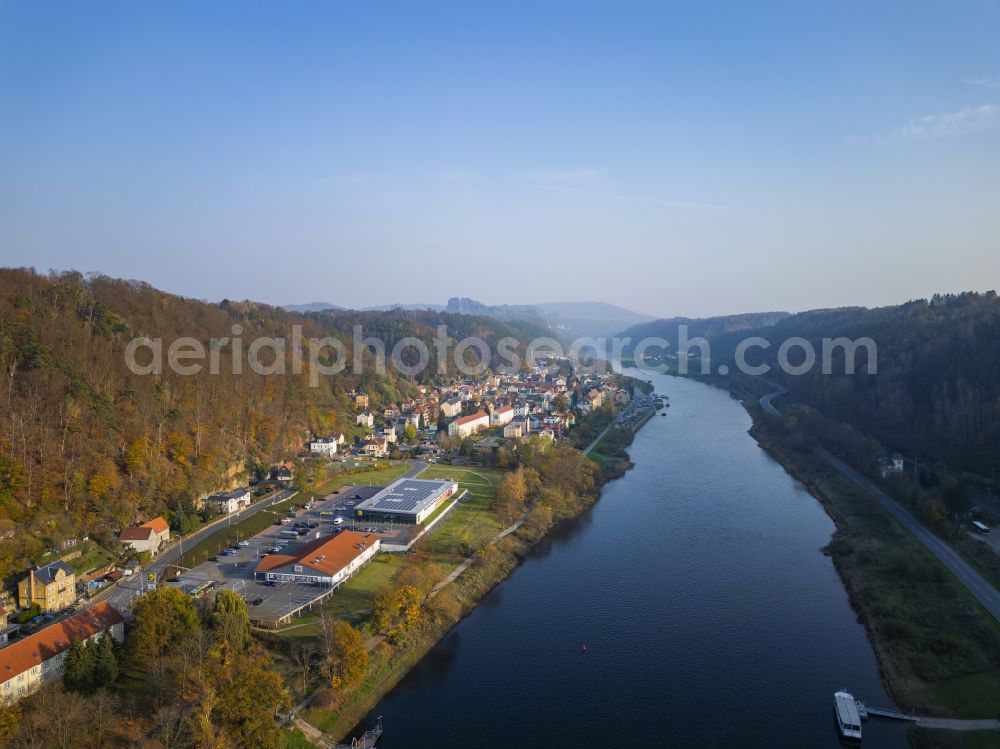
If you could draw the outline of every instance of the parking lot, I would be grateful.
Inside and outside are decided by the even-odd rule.
[[[260,622],[279,622],[322,600],[336,590],[325,585],[297,583],[281,583],[270,585],[254,580],[254,569],[261,558],[273,550],[290,553],[321,536],[328,536],[343,528],[364,532],[376,532],[387,542],[406,544],[416,526],[381,523],[372,531],[370,523],[355,518],[352,507],[373,495],[383,487],[348,485],[328,496],[314,502],[309,510],[298,504],[294,513],[280,513],[270,510],[275,516],[274,524],[255,536],[241,540],[236,548],[219,550],[219,554],[194,568],[183,572],[176,578],[172,578],[166,583],[193,594],[210,583],[210,590],[225,588],[235,591],[246,600],[251,619]],[[289,537],[294,532],[298,533],[294,539]]]

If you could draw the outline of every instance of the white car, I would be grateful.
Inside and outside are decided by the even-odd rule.
[[[238,546],[243,547],[247,547],[250,545],[250,541],[246,540],[243,540],[238,542]]]
[[[338,517],[333,520],[334,525],[341,525],[344,523],[344,519],[342,517]]]

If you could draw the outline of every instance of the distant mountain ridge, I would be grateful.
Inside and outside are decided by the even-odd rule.
[[[548,329],[557,336],[569,339],[581,337],[611,337],[624,327],[655,320],[653,316],[640,313],[609,303],[592,301],[574,302],[548,302],[524,305],[503,304],[489,305],[468,297],[450,297],[445,305],[433,304],[396,304],[365,307],[357,311],[422,311],[426,310],[456,314],[493,317],[507,322],[518,320],[536,324]],[[331,303],[314,302],[300,305],[284,305],[283,309],[291,312],[312,313],[330,310],[345,311],[349,309]]]
[[[402,310],[410,311],[415,310],[420,311],[424,310],[445,311],[445,305],[435,304],[408,304],[396,303],[392,304],[379,305],[364,307],[357,310],[364,312]],[[313,302],[305,304],[291,304],[281,305],[281,309],[289,312],[306,313],[322,312],[327,310],[346,311],[354,309],[326,302]]]
[[[288,312],[303,313],[320,312],[332,309],[337,310],[343,310],[346,308],[326,302],[310,302],[312,303],[282,305],[281,308]]]

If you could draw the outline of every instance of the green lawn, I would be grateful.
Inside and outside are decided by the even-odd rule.
[[[285,743],[285,749],[313,749],[314,746],[299,729],[296,728],[288,732]]]
[[[392,555],[381,554],[365,565],[357,575],[338,589],[322,606],[322,610],[331,611],[357,626],[366,621],[375,592],[392,584],[399,567],[398,558]],[[319,612],[311,612],[292,620],[291,627],[275,633],[280,636],[293,639],[318,636]]]
[[[996,716],[1000,710],[1000,671],[989,671],[945,680],[926,685],[923,690],[929,701],[949,706],[960,717],[980,718],[986,716]]]
[[[67,564],[77,573],[84,573],[90,570],[108,565],[118,560],[115,554],[92,541],[86,541],[78,547],[82,552],[80,557],[68,561]]]
[[[459,493],[467,489],[469,494],[435,529],[423,545],[430,553],[460,557],[459,548],[466,532],[474,537],[494,535],[502,530],[502,524],[499,518],[490,508],[496,494],[496,488],[506,471],[492,468],[432,465],[419,474],[419,478],[453,478],[459,485]]]

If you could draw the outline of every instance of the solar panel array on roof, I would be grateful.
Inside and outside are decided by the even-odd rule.
[[[415,513],[432,503],[454,485],[451,481],[443,480],[401,479],[391,484],[374,496],[358,504],[358,509],[372,511],[407,513]]]

